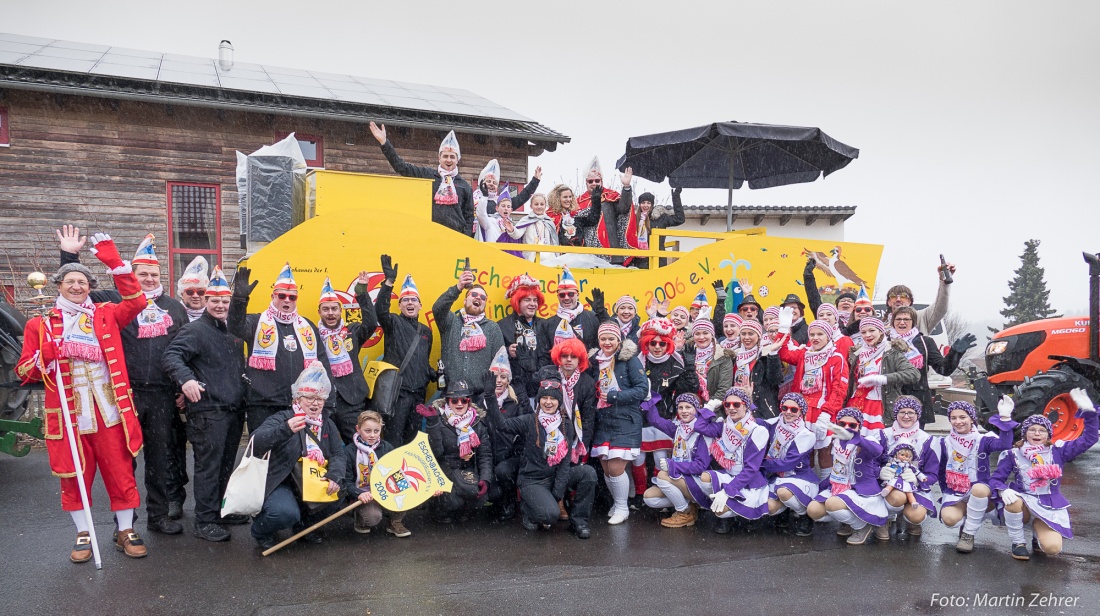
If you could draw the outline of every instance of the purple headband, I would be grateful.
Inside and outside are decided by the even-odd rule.
[[[838,411],[835,418],[835,421],[839,421],[843,417],[849,417],[855,419],[862,427],[863,421],[863,414],[860,410],[853,407],[845,407]]]
[[[975,424],[978,422],[977,411],[973,404],[965,401],[956,401],[951,403],[950,403],[947,409],[948,415],[955,410],[964,410]]]
[[[788,393],[783,396],[780,401],[780,408],[788,401],[793,401],[797,403],[803,415],[806,414],[808,407],[805,399],[800,393]]]
[[[893,411],[896,415],[900,409],[911,409],[916,410],[919,415],[922,411],[922,404],[917,398],[907,395],[901,395],[896,401],[893,407]]]
[[[732,395],[737,397],[743,401],[747,406],[750,412],[755,411],[757,407],[753,404],[751,395],[745,389],[738,387],[732,387],[727,389],[722,399],[724,400]]]
[[[699,397],[692,393],[686,393],[678,395],[675,399],[675,404],[677,405],[682,402],[687,402],[691,404],[695,407],[697,411],[702,405]]]
[[[1033,425],[1038,425],[1043,427],[1047,432],[1049,438],[1052,433],[1052,424],[1046,417],[1036,414],[1028,417],[1021,423],[1020,428],[1021,435],[1025,434],[1028,428]]]

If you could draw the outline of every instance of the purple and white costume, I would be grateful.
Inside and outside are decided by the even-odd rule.
[[[712,459],[709,450],[710,439],[699,432],[699,428],[712,423],[714,416],[710,410],[704,407],[700,408],[694,395],[686,394],[694,399],[697,410],[697,417],[691,426],[686,426],[677,420],[669,420],[661,417],[654,404],[647,407],[647,418],[651,426],[673,439],[672,455],[668,460],[668,476],[672,479],[683,479],[688,488],[688,492],[697,505],[709,506],[709,496],[698,476],[708,469]],[[657,477],[653,484],[660,489],[665,496],[661,498],[645,498],[646,504],[653,508],[673,507],[678,511],[686,511],[689,504],[680,491],[674,484]],[[654,398],[660,398],[659,394],[654,394]]]
[[[728,518],[735,515],[748,519],[758,519],[768,514],[768,484],[761,469],[768,443],[768,429],[754,419],[750,411],[739,421],[726,420],[699,427],[699,431],[713,439],[710,446],[710,453],[723,470],[708,470],[711,479],[710,483],[701,483],[700,487],[709,495],[723,489],[730,498],[727,503],[728,510],[717,517]],[[747,394],[737,394],[744,401],[752,400]]]
[[[941,491],[941,508],[967,501],[967,514],[963,531],[970,534],[976,533],[987,513],[989,499],[970,495],[972,483],[990,483],[991,460],[997,452],[1007,451],[1012,447],[1013,429],[1018,425],[1016,421],[1002,419],[997,415],[992,415],[989,421],[999,431],[979,433],[975,429],[964,435],[960,435],[952,428],[948,435],[938,438],[935,448],[940,460],[939,484]],[[999,499],[994,495],[988,498]]]
[[[879,467],[878,460],[882,454],[881,438],[877,430],[861,429],[847,442],[835,437],[831,448],[833,465],[829,475],[820,482],[820,491],[814,500],[824,503],[828,498],[835,496],[845,503],[846,510],[829,512],[826,517],[849,525],[856,531],[869,524],[880,527],[886,523],[888,516],[885,498],[881,494],[881,488],[878,481]],[[837,416],[838,420],[849,409],[842,409]]]
[[[912,491],[917,502],[933,517],[937,516],[932,489],[937,482],[940,468],[939,458],[933,445],[934,439],[916,424],[908,430],[901,428],[895,420],[893,425],[880,431],[880,438],[883,448],[883,452],[890,452],[899,443],[909,443],[917,453],[919,465],[917,469],[918,483]],[[904,507],[893,507],[887,503],[887,508],[891,515],[901,512]],[[891,461],[888,455],[884,453],[879,462],[883,467]],[[896,480],[900,481],[900,473]]]
[[[1084,421],[1084,430],[1081,436],[1070,442],[1059,441],[1050,446],[1033,446],[1026,443],[1021,447],[1014,448],[1002,457],[990,479],[990,487],[998,491],[1010,488],[1018,492],[1022,501],[1033,516],[1040,519],[1065,538],[1073,538],[1068,511],[1070,504],[1060,491],[1060,479],[1063,466],[1097,443],[1100,424],[1096,411],[1080,411]],[[1014,529],[1007,510],[1005,516],[1011,537],[1017,529],[1019,537],[1013,537],[1013,543],[1023,543],[1022,517],[1018,522],[1019,527]],[[1050,431],[1049,422],[1045,427]]]
[[[817,496],[819,489],[819,479],[813,469],[812,460],[816,439],[816,435],[812,427],[801,417],[794,422],[784,423],[782,416],[763,420],[770,434],[770,439],[762,469],[769,479],[769,497],[778,500],[777,491],[780,487],[788,489],[795,497],[783,502],[784,507],[777,514],[788,508],[798,515],[805,515],[807,506]]]

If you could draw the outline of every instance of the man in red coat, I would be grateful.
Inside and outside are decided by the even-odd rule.
[[[78,262],[63,265],[53,279],[60,294],[46,315],[34,317],[26,323],[23,351],[15,370],[24,383],[42,381],[45,385],[45,437],[52,473],[60,478],[62,508],[71,513],[78,530],[77,541],[70,555],[72,562],[85,562],[93,556],[60,400],[53,364],[60,362],[61,379],[75,433],[83,471],[83,481],[89,495],[98,466],[118,523],[117,548],[134,559],[146,556],[146,547],[133,529],[134,509],[140,504],[132,463],[142,446],[142,432],[133,406],[132,395],[119,331],[146,309],[147,302],[130,264],[123,261],[109,235],[96,234],[92,251],[108,269],[123,300],[119,303],[93,303],[88,296],[96,281],[89,270]]]
[[[578,212],[574,217],[591,224],[598,220],[594,227],[586,230],[585,245],[589,247],[622,248],[636,247],[636,232],[633,236],[625,229],[620,230],[618,222],[619,216],[631,215],[629,224],[634,223],[633,211],[632,180],[632,169],[628,167],[621,177],[624,192],[620,193],[604,187],[603,176],[597,157],[591,161],[586,177],[586,191],[577,198]],[[623,264],[624,258],[616,255],[609,260],[615,264]]]

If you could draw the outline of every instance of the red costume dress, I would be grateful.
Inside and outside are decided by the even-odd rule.
[[[843,406],[847,396],[849,376],[848,365],[844,357],[839,354],[834,347],[827,347],[820,352],[815,352],[803,344],[793,348],[787,345],[791,338],[785,334],[782,345],[778,350],[779,359],[795,368],[790,392],[801,394],[807,402],[808,408],[805,419],[811,424],[816,422],[820,412],[825,412],[831,421],[835,420],[836,414]]]
[[[68,318],[85,334],[94,334],[101,359],[70,357],[62,345],[66,318],[58,307],[51,308],[45,317],[37,316],[26,322],[23,351],[15,370],[24,383],[42,381],[45,385],[45,437],[52,473],[61,478],[61,506],[67,511],[78,511],[82,508],[76,476],[53,367],[54,360],[60,361],[61,377],[73,425],[89,498],[96,468],[100,469],[113,511],[137,508],[140,502],[133,471],[133,459],[142,447],[142,432],[133,405],[132,395],[119,331],[146,309],[147,301],[131,268],[120,259],[112,243],[101,242],[97,247],[100,259],[110,267],[123,302],[93,304],[92,314],[79,313]]]

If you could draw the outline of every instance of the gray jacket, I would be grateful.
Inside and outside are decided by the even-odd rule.
[[[486,344],[484,348],[474,351],[460,351],[459,347],[462,335],[463,321],[458,312],[451,312],[451,307],[461,293],[456,287],[450,285],[433,305],[432,312],[440,334],[440,357],[443,361],[446,378],[449,384],[463,379],[472,390],[480,387],[482,377],[486,374],[496,353],[504,344],[504,339],[497,323],[490,320],[483,315],[477,323],[485,334]]]

